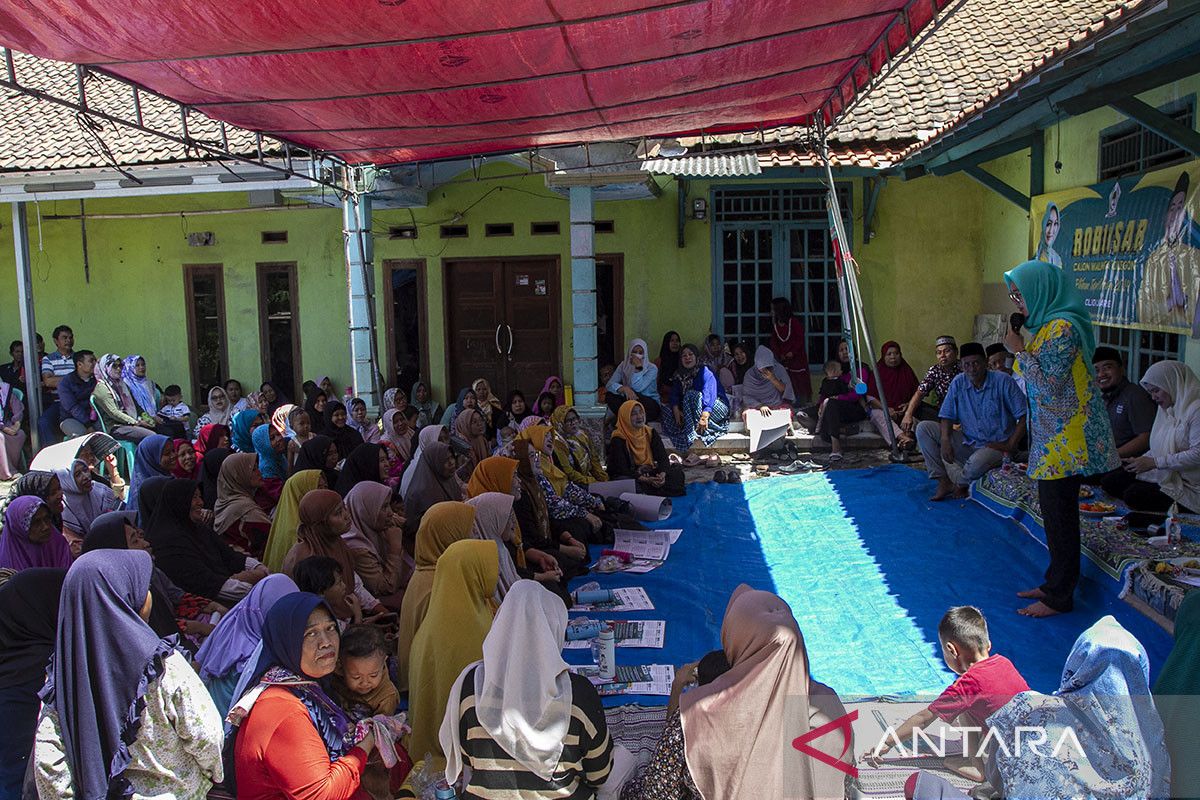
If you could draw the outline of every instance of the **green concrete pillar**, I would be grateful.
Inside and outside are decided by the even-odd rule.
[[[575,405],[580,416],[604,416],[604,407],[597,404],[598,379],[596,278],[594,240],[594,203],[593,188],[589,186],[575,186],[570,188],[569,202],[572,292],[573,389]]]

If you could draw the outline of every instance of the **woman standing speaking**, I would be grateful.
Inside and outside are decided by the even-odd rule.
[[[1083,477],[1116,469],[1119,460],[1106,408],[1096,384],[1091,362],[1096,343],[1090,317],[1069,273],[1041,261],[1027,261],[1004,274],[1012,298],[1033,338],[1026,344],[1023,335],[1010,327],[1004,343],[1015,356],[1026,383],[1030,409],[1030,432],[1029,477],[1037,481],[1039,502],[1051,561],[1041,587],[1019,592],[1018,596],[1036,601],[1018,612],[1029,617],[1045,617],[1070,611],[1080,571],[1081,550],[1078,496]]]

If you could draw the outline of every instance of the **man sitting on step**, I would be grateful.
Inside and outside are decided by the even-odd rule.
[[[970,483],[1001,463],[1005,454],[1015,452],[1025,433],[1027,409],[1027,400],[1011,376],[1001,372],[988,370],[984,346],[970,341],[962,346],[959,354],[962,373],[954,378],[941,405],[939,421],[923,421],[917,427],[917,440],[930,477],[938,481],[938,488],[930,500],[939,501],[949,497],[964,498]]]

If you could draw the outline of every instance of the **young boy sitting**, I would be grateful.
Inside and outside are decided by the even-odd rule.
[[[948,667],[960,677],[926,708],[916,713],[895,730],[895,738],[887,734],[873,753],[871,761],[875,763],[898,742],[909,743],[915,730],[923,729],[937,718],[959,727],[980,729],[978,736],[968,736],[963,745],[968,757],[946,758],[947,767],[972,780],[980,783],[983,779],[983,760],[976,757],[979,745],[986,733],[986,719],[1006,704],[1018,693],[1029,691],[1029,686],[1010,661],[1002,655],[990,655],[991,646],[986,621],[981,611],[973,606],[953,607],[944,615],[937,628],[944,660]]]
[[[162,407],[159,411],[160,415],[183,422],[186,429],[189,425],[191,410],[182,398],[182,388],[176,384],[172,384],[163,389]]]
[[[356,595],[346,591],[346,585],[342,579],[341,567],[335,559],[322,556],[311,556],[299,561],[294,568],[294,579],[300,591],[315,594],[323,597],[338,618],[340,628],[344,629],[349,624],[360,624],[363,618],[361,606]]]
[[[387,654],[384,634],[375,625],[357,624],[349,627],[342,633],[339,655],[339,665],[333,679],[333,686],[343,708],[347,709],[354,719],[364,719],[379,714],[390,716],[395,715],[399,702],[399,694],[388,675]]]
[[[829,399],[847,393],[847,384],[842,379],[842,369],[841,362],[835,359],[831,359],[824,364],[824,377],[818,389],[818,399],[816,404],[807,406],[802,410],[800,418],[811,434],[815,435],[820,423],[820,416],[824,409],[825,404]]]

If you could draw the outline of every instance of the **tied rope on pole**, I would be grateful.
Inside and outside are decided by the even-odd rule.
[[[857,394],[866,397],[867,387],[860,376],[859,356],[864,350],[868,354],[867,363],[874,378],[885,418],[885,434],[894,460],[898,455],[898,445],[892,425],[888,401],[873,358],[874,351],[864,313],[861,294],[857,278],[858,266],[852,255],[850,243],[844,228],[824,130],[819,132],[817,151],[825,168],[827,183],[827,210],[843,324],[849,348],[850,366]]]

